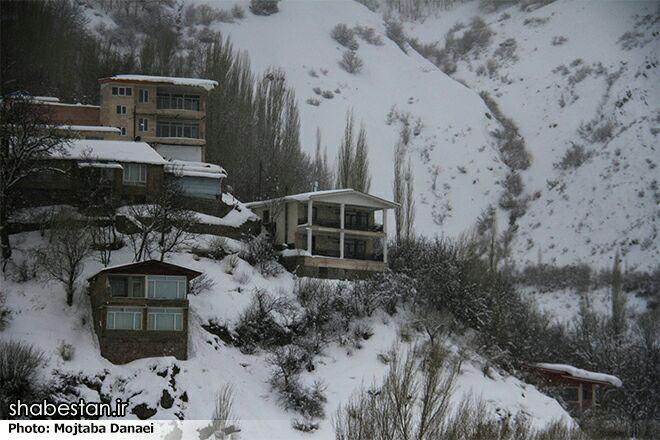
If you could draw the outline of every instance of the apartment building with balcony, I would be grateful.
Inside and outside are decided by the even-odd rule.
[[[264,225],[273,235],[275,244],[285,248],[282,253],[285,266],[299,275],[326,278],[349,278],[360,277],[372,272],[385,270],[387,261],[387,226],[388,210],[398,208],[398,204],[375,196],[350,189],[339,189],[305,193],[286,196],[282,198],[248,203],[246,205],[260,216]],[[381,223],[377,223],[377,214],[379,214]]]
[[[100,79],[100,117],[101,125],[119,128],[121,136],[128,140],[138,139],[148,143],[162,156],[166,159],[194,162],[204,162],[206,141],[205,136],[206,100],[208,92],[219,84],[215,81],[204,79],[164,77],[141,75],[123,74]]]

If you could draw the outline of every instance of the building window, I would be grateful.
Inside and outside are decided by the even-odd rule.
[[[123,96],[132,96],[132,88],[128,87],[117,87],[113,86],[112,89],[112,95]]]
[[[127,107],[123,105],[117,105],[116,108],[116,112],[117,114],[121,114],[125,115],[127,112]]]
[[[346,239],[344,245],[344,251],[345,257],[350,258],[364,259],[366,252],[366,243],[364,240]]]
[[[148,130],[148,119],[146,118],[139,118],[139,128],[138,128],[140,132],[147,132]]]
[[[268,210],[264,210],[262,216],[262,220],[264,224],[266,224],[270,223],[270,211]]]
[[[112,297],[124,297],[145,298],[145,291],[144,276],[108,276],[108,280]]]
[[[147,103],[149,100],[149,91],[146,89],[140,89],[139,92],[139,102],[142,103]]]
[[[368,228],[369,218],[369,212],[345,212],[345,229],[364,229]]]
[[[143,309],[139,307],[113,307],[107,307],[106,322],[106,329],[115,330],[142,330],[142,321]]]
[[[124,127],[116,127],[120,129],[120,132],[122,136],[126,136],[127,134],[126,128]]]
[[[123,175],[123,180],[124,184],[131,185],[138,185],[142,186],[146,185],[147,171],[146,165],[142,164],[128,163],[123,165],[124,170]]]
[[[156,135],[159,137],[193,138],[195,139],[199,138],[199,124],[195,122],[185,122],[165,121],[157,120]]]
[[[157,299],[186,299],[187,280],[185,276],[147,276],[147,290],[148,298]]]
[[[157,93],[157,109],[177,109],[199,111],[200,109],[200,96],[196,95],[187,95],[175,94]]]
[[[150,307],[147,311],[147,329],[154,331],[179,331],[183,330],[183,309],[179,308],[162,308]]]

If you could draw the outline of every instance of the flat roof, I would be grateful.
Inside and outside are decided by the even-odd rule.
[[[202,88],[209,91],[218,86],[218,82],[214,80],[194,78],[168,77],[162,76],[155,76],[132,74],[121,74],[99,79],[100,83],[112,82],[127,83],[150,83],[168,85],[196,87]]]

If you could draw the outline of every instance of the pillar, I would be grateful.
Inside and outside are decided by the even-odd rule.
[[[383,240],[383,261],[386,265],[387,263],[388,249],[387,222],[388,216],[388,212],[387,208],[382,210],[383,220],[383,231],[384,235]]]
[[[345,204],[342,203],[340,206],[340,241],[339,246],[340,248],[339,252],[340,256],[340,260],[344,258],[344,245],[345,235],[344,231],[345,225]]]
[[[308,209],[307,232],[307,250],[310,254],[311,256],[312,252],[312,231],[311,226],[312,228],[313,210],[313,201],[310,199],[308,202]]]

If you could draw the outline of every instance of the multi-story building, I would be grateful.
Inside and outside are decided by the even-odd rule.
[[[282,253],[285,266],[299,275],[326,278],[344,278],[361,277],[373,272],[385,270],[387,261],[387,210],[398,208],[398,204],[378,197],[351,189],[337,189],[289,195],[276,199],[246,203],[248,207],[261,217],[262,221],[272,234],[276,245],[286,248]],[[376,223],[376,211],[381,211],[381,224]]]
[[[131,140],[140,140],[148,143],[165,159],[195,162],[203,162],[205,155],[205,133],[206,99],[208,92],[219,84],[215,81],[204,79],[165,77],[138,75],[117,75],[99,80],[101,86],[100,119],[101,125],[120,128],[121,136]]]

